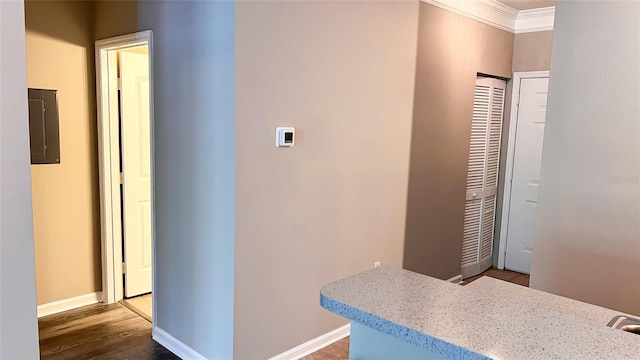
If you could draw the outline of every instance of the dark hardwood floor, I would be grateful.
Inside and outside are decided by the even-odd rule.
[[[530,277],[529,275],[507,270],[499,270],[495,268],[491,268],[476,276],[469,278],[465,279],[462,285],[466,285],[480,278],[480,277],[487,276],[519,285],[529,287],[529,281]]]
[[[171,360],[179,358],[151,339],[151,323],[119,304],[98,304],[44,317],[39,319],[39,326],[41,359],[46,360],[71,359],[143,359]]]

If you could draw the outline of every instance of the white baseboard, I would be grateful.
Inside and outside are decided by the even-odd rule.
[[[463,275],[459,274],[445,281],[451,282],[455,284],[458,284],[462,282],[463,281],[462,276]]]
[[[70,298],[52,302],[40,305],[37,306],[37,311],[38,317],[41,317],[54,314],[65,311],[74,309],[80,307],[97,303],[102,301],[102,292],[95,292]]]
[[[158,327],[154,327],[152,336],[153,340],[154,340],[179,357],[184,360],[207,360],[206,358],[165,331]]]
[[[339,328],[329,332],[295,347],[287,351],[270,358],[269,360],[298,360],[308,355],[332,344],[350,335],[350,323]]]

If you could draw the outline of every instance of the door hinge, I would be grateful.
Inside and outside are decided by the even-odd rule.
[[[123,79],[119,78],[117,80],[117,88],[118,90],[122,90],[122,80]]]
[[[123,262],[122,265],[122,273],[125,274],[126,272],[126,263]]]
[[[120,184],[124,184],[124,174],[125,173],[121,172],[119,178]]]

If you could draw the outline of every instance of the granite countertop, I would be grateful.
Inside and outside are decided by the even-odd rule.
[[[607,327],[607,323],[615,316],[623,313],[483,276],[465,287],[408,271],[390,267],[381,267],[326,285],[321,291],[321,305],[327,310],[427,350],[458,359],[640,359],[640,336]]]

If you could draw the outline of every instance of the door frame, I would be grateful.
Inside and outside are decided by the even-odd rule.
[[[514,72],[512,84],[512,90],[509,129],[507,144],[506,163],[506,168],[504,180],[504,189],[502,199],[502,210],[500,228],[498,229],[499,233],[498,260],[498,269],[504,269],[506,257],[509,217],[512,186],[513,169],[516,143],[515,145],[515,139],[517,131],[518,115],[518,109],[521,83],[523,79],[544,78],[549,78],[549,71],[531,71],[527,72]]]
[[[121,182],[119,169],[120,157],[118,95],[118,84],[117,77],[110,76],[109,69],[113,69],[117,64],[115,53],[109,51],[124,49],[144,45],[148,45],[149,72],[151,171],[152,275],[152,289],[155,289],[155,249],[156,243],[155,230],[154,171],[155,167],[154,158],[154,94],[152,30],[140,32],[99,40],[95,44],[98,141],[100,199],[102,277],[103,303],[114,303],[124,298],[122,243],[121,198],[120,186]]]

